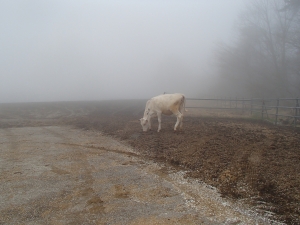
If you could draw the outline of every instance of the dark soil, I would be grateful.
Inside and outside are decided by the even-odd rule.
[[[48,123],[60,123],[69,124],[84,129],[95,129],[122,140],[133,147],[146,157],[162,161],[189,171],[188,176],[196,178],[218,188],[223,196],[235,199],[242,199],[246,202],[255,205],[260,209],[259,213],[269,212],[274,218],[289,224],[300,224],[300,130],[289,127],[281,127],[263,123],[257,120],[238,118],[203,117],[200,112],[199,117],[189,116],[189,111],[185,114],[183,127],[181,131],[176,132],[172,131],[177,118],[165,116],[162,119],[162,132],[157,133],[157,119],[152,119],[153,131],[143,132],[138,119],[143,115],[145,101],[112,101],[97,103],[80,103],[88,114],[68,117],[62,116],[55,119],[49,119]],[[4,121],[0,126],[9,126]],[[30,124],[28,118],[26,124]]]

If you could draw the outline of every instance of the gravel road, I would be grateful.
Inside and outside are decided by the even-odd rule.
[[[269,220],[257,216],[254,211],[248,210],[241,204],[233,203],[223,199],[214,188],[190,178],[185,178],[185,173],[142,158],[135,150],[115,140],[96,131],[86,131],[66,126],[41,126],[39,127],[28,127],[6,128],[0,129],[0,224],[269,224]]]

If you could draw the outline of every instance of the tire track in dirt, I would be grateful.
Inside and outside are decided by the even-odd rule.
[[[18,147],[18,143],[16,138],[11,129],[0,129],[0,135],[2,132],[1,139],[1,145],[2,147],[0,153],[0,161],[2,165],[6,162],[2,159],[7,158],[8,161],[9,159],[10,165],[1,166],[0,169],[0,181],[2,177],[8,176],[10,172],[8,171],[12,171],[12,174],[17,174],[21,172],[16,168],[14,168],[14,164],[20,159],[19,155],[16,151]]]
[[[117,149],[109,149],[104,147],[98,146],[94,146],[93,144],[89,145],[72,144],[68,143],[60,143],[63,145],[69,146],[73,146],[78,147],[91,149],[104,151],[109,152],[111,152],[123,155],[130,156],[138,157],[141,155],[138,153],[132,152],[119,150]],[[99,151],[95,151],[98,152],[99,154]]]
[[[59,145],[71,147],[72,153],[69,157],[72,163],[67,172],[52,166],[52,171],[60,175],[65,173],[73,175],[76,180],[79,180],[74,187],[70,190],[66,191],[62,191],[58,198],[51,202],[52,207],[58,210],[62,210],[68,208],[72,208],[72,204],[74,204],[74,199],[84,198],[88,199],[86,205],[82,211],[79,217],[77,212],[69,213],[68,220],[73,223],[83,223],[88,218],[85,218],[84,214],[88,214],[91,220],[99,220],[98,216],[95,214],[102,214],[104,211],[103,202],[100,197],[98,197],[93,188],[94,179],[92,175],[94,168],[88,162],[87,156],[86,152],[81,151],[87,147],[77,144],[71,144],[74,142],[73,138],[68,137],[65,133],[59,132],[55,129],[47,128],[42,128],[52,135],[61,139]],[[63,220],[65,215],[61,214],[56,220]]]
[[[91,174],[91,167],[87,161],[86,155],[82,153],[78,147],[72,146],[72,154],[69,155],[69,151],[45,158],[39,158],[45,165],[42,172],[47,174],[51,173],[46,179],[60,182],[63,179],[80,179],[80,182],[76,182],[76,185],[69,185],[69,189],[53,193],[44,193],[46,195],[36,194],[35,200],[31,200],[30,205],[20,198],[20,200],[16,199],[18,195],[22,197],[22,193],[15,195],[11,192],[10,198],[16,198],[14,206],[5,210],[1,211],[2,218],[12,221],[12,217],[16,221],[47,220],[55,221],[64,220],[65,215],[60,212],[75,203],[70,200],[84,196],[90,199],[88,202],[94,206],[101,202],[95,195],[94,190],[90,188],[93,184],[93,178]],[[24,146],[24,139],[21,132],[13,132],[9,129],[5,135],[8,140],[7,152],[10,154],[5,157],[8,161],[5,165],[8,173],[0,175],[2,179],[8,181],[12,181],[12,189],[25,192],[27,198],[31,198],[33,194],[31,193],[30,188],[37,186],[44,187],[48,184],[41,184],[35,176],[29,176],[28,181],[24,181],[22,185],[15,184],[17,179],[23,180],[22,177],[30,173],[34,175],[35,171],[39,165],[28,165],[33,162],[26,160],[34,154],[39,154],[39,149],[44,147],[55,150],[57,143],[71,141],[64,134],[51,128],[39,128],[38,136],[43,135],[45,138],[35,150],[33,145]],[[71,161],[75,161],[67,170],[55,162],[68,157]],[[78,222],[78,216],[74,213],[69,213],[68,221]],[[13,171],[14,179],[10,178],[11,174],[11,170],[17,170],[21,172],[18,171],[19,179]],[[52,217],[51,219],[47,216],[51,211]],[[5,190],[5,186],[1,188],[1,192]],[[54,141],[54,143],[49,145],[49,141]],[[80,177],[76,178],[79,172]],[[45,208],[51,208],[46,211]],[[4,203],[5,199],[0,202]],[[52,174],[56,174],[55,178]],[[56,212],[54,217],[53,212]]]

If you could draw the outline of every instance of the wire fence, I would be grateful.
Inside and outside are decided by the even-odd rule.
[[[296,127],[300,125],[300,98],[279,98],[269,99],[253,98],[249,99],[213,98],[200,99],[196,98],[187,98],[187,103],[186,108],[204,109],[225,110],[232,110],[236,112],[249,112],[252,117],[267,121],[272,123],[276,125],[288,125]]]

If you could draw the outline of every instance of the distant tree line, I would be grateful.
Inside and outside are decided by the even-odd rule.
[[[300,97],[300,0],[251,0],[244,11],[238,19],[236,28],[237,34],[235,41],[230,44],[221,43],[217,47],[215,57],[219,74],[222,79],[221,86],[231,89],[240,94],[242,93],[246,96],[259,97]]]

